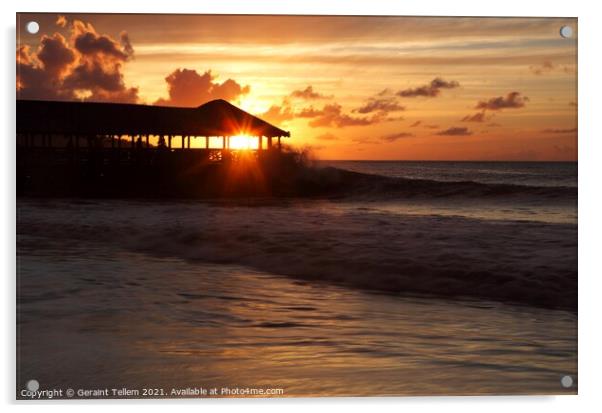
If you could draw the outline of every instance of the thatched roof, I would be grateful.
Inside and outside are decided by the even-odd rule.
[[[115,135],[178,135],[201,136],[231,136],[243,134],[252,136],[287,137],[291,134],[248,113],[221,99],[211,101],[196,108],[185,108],[112,103],[72,102],[17,100],[17,133],[77,134],[82,135],[96,134]]]

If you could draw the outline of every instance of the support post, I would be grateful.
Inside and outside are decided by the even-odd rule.
[[[150,148],[149,139],[149,135],[147,134],[145,135],[146,147],[147,149]]]
[[[172,135],[168,135],[168,148],[171,149],[172,147],[172,142],[171,144],[173,136]]]
[[[278,150],[281,151],[281,138],[279,135],[278,140]]]
[[[185,135],[181,135],[181,148],[184,149],[185,147],[185,143],[186,137]]]
[[[258,150],[261,151],[262,149],[262,142],[263,140],[261,135],[259,136],[258,137]]]
[[[271,149],[272,147],[272,137],[270,137],[272,136],[268,137],[268,149]]]
[[[189,136],[191,135],[187,136],[187,149],[190,149],[190,142],[191,136]]]
[[[206,149],[209,149],[209,137],[207,136],[206,135],[205,140]]]

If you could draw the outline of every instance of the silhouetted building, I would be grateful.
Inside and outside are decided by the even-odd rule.
[[[275,137],[279,149],[282,137],[290,137],[290,133],[248,113],[221,99],[212,101],[195,108],[185,108],[113,103],[73,102],[17,100],[17,140],[19,147],[27,148],[36,147],[68,147],[78,150],[84,143],[89,147],[100,141],[105,143],[110,142],[110,148],[122,148],[123,136],[133,148],[137,139],[144,148],[156,148],[161,146],[158,142],[164,142],[169,149],[176,146],[172,141],[177,135],[181,140],[180,148],[195,149],[230,150],[230,137],[242,135],[258,138],[257,150],[273,148],[272,141]],[[204,144],[191,148],[190,138],[205,138]],[[220,138],[219,148],[211,148],[210,139]],[[150,136],[157,137],[158,143],[152,146],[149,141]]]

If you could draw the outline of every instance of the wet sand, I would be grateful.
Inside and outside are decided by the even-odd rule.
[[[196,263],[174,258],[158,258],[109,245],[28,235],[20,237],[18,340],[18,386],[35,377],[42,388],[105,389],[162,389],[168,396],[173,389],[204,388],[283,389],[282,397],[335,396],[520,394],[576,394],[577,387],[562,389],[559,378],[568,374],[577,377],[576,316],[573,312],[510,305],[481,300],[447,300],[374,293],[322,283],[304,282],[235,265]]]

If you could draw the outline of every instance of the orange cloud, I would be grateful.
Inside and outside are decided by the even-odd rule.
[[[57,26],[65,28],[67,26],[68,22],[65,16],[61,15],[60,14],[57,18],[56,22],[55,22]]]
[[[406,108],[398,103],[394,98],[370,98],[367,103],[352,111],[363,114],[375,112],[385,112],[404,111]]]
[[[313,86],[309,85],[305,89],[301,90],[296,90],[291,93],[290,97],[308,100],[323,99],[329,99],[333,96],[327,96],[314,91]]]
[[[440,95],[442,89],[452,89],[456,88],[460,86],[457,81],[446,81],[443,79],[438,77],[433,79],[429,84],[422,86],[414,88],[410,88],[399,91],[397,95],[401,97],[436,97]]]
[[[389,142],[393,142],[404,138],[411,137],[415,136],[412,133],[402,132],[394,134],[388,135],[386,135],[380,138],[383,140]]]
[[[481,123],[485,121],[486,119],[485,115],[485,111],[481,111],[483,112],[478,112],[473,115],[468,115],[461,119],[461,121],[466,122],[476,122]]]
[[[286,102],[281,105],[273,105],[264,113],[259,115],[259,117],[269,122],[277,124],[294,119],[295,116],[290,106]]]
[[[168,85],[168,98],[163,98],[159,99],[154,103],[157,105],[172,106],[195,107],[215,99],[222,99],[230,101],[234,101],[240,97],[250,92],[250,86],[242,86],[233,79],[228,79],[222,83],[215,82],[215,77],[209,70],[201,75],[194,70],[186,69],[177,69],[170,74],[165,79]]]
[[[567,129],[546,129],[542,130],[543,133],[554,134],[564,134],[575,133],[577,132],[577,128],[569,128]]]
[[[475,109],[491,110],[495,111],[505,109],[513,109],[520,108],[524,107],[529,98],[525,96],[521,96],[521,92],[509,92],[505,97],[503,96],[492,98],[486,101],[481,101],[476,104]]]
[[[369,117],[359,117],[346,114],[342,112],[342,106],[336,103],[326,105],[320,110],[310,108],[302,110],[298,116],[301,117],[315,118],[309,122],[309,126],[314,127],[330,127],[343,128],[349,126],[361,126],[374,124],[386,120],[386,114],[381,112],[380,112]]]
[[[436,133],[436,135],[443,136],[467,136],[472,135],[472,131],[465,127],[452,127],[445,130]]]
[[[336,136],[330,133],[327,133],[317,136],[316,137],[317,140],[328,141],[333,141],[338,140],[340,139]]]
[[[91,24],[76,20],[71,25],[69,40],[57,32],[50,36],[44,34],[36,51],[21,45],[17,50],[17,97],[21,99],[39,99],[76,100],[82,98],[95,101],[134,102],[138,101],[138,89],[126,86],[123,78],[122,65],[133,55],[134,51],[129,41],[124,46],[123,41],[127,39],[127,33],[122,33],[121,44],[107,35],[98,34]],[[56,23],[62,27],[67,25],[66,19],[59,17]]]

